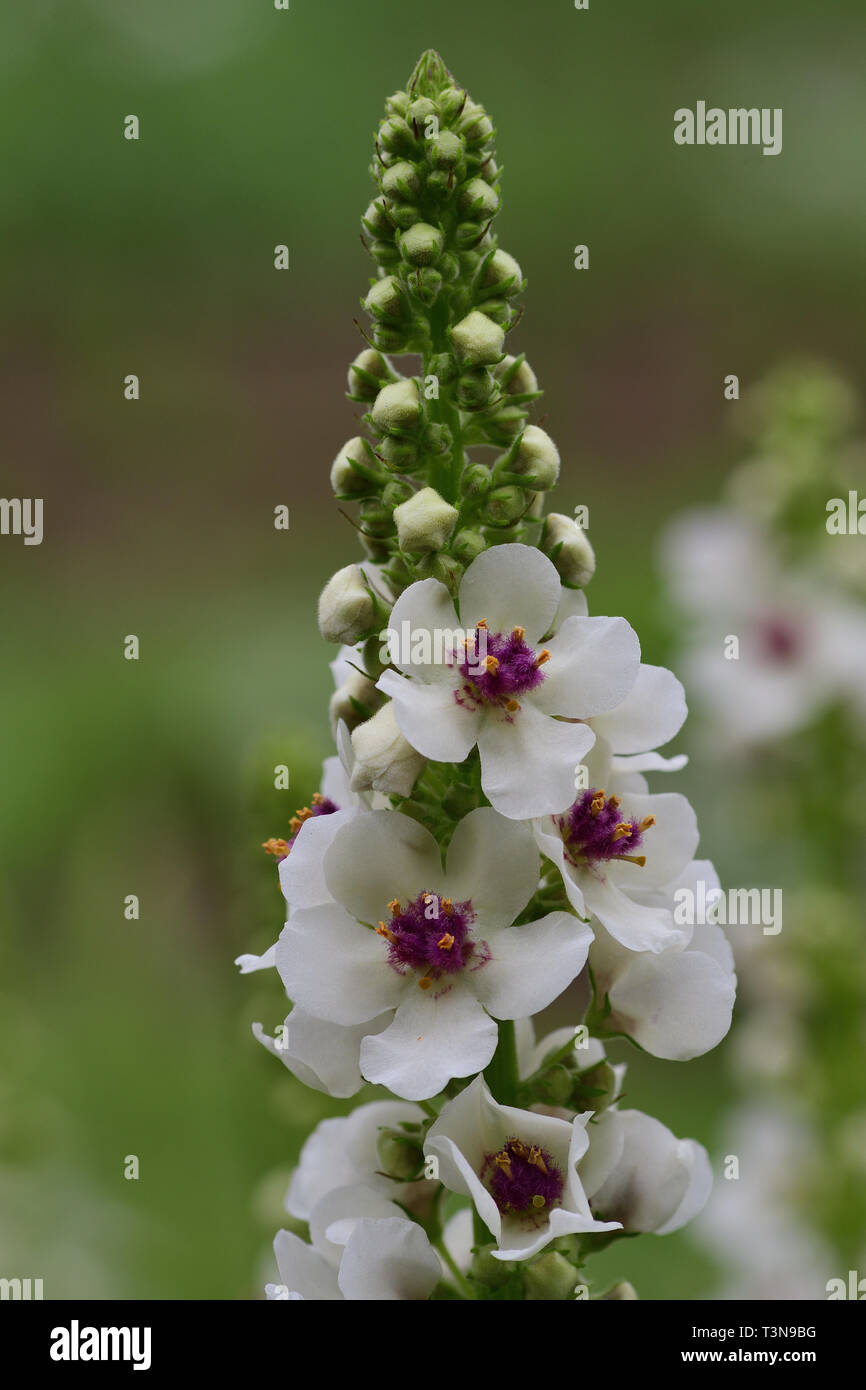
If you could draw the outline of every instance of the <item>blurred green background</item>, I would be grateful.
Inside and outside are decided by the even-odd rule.
[[[527,353],[547,394],[536,410],[564,455],[557,509],[587,504],[599,565],[589,596],[593,612],[624,613],[641,633],[646,660],[665,661],[667,623],[653,574],[653,544],[663,520],[688,502],[713,497],[738,448],[722,378],[734,371],[744,386],[792,351],[829,359],[863,387],[866,197],[859,135],[866,126],[863,1],[761,0],[594,3],[438,0],[436,5],[298,0],[281,13],[267,0],[35,0],[0,16],[4,433],[0,494],[45,498],[45,541],[38,548],[1,536],[2,684],[0,1075],[0,1274],[44,1278],[46,1297],[259,1297],[287,1170],[314,1121],[341,1108],[296,1084],[251,1038],[252,1018],[272,1029],[284,1016],[276,980],[236,977],[233,956],[268,945],[282,922],[275,872],[258,847],[311,795],[329,747],[327,650],[317,634],[314,598],[331,571],[356,557],[356,539],[329,496],[329,461],[356,426],[343,371],[362,343],[353,322],[371,270],[357,233],[371,190],[367,167],[384,100],[431,44],[494,118],[505,177],[499,238],[529,276],[525,315],[509,345]],[[723,1049],[690,1065],[633,1060],[628,1102],[711,1144],[727,1095]],[[596,1265],[632,1279],[644,1298],[699,1297],[713,1287],[714,1268],[684,1233],[617,1246]],[[784,150],[774,159],[753,148],[677,148],[672,139],[674,109],[697,102],[784,108]],[[703,848],[724,872],[737,857],[736,828]],[[273,791],[274,763],[290,765],[291,790]],[[690,786],[700,817],[712,791],[696,777]],[[573,270],[575,244],[589,244],[590,271]],[[140,375],[141,400],[124,401],[123,378]],[[272,268],[276,243],[290,246],[290,271]],[[291,508],[289,533],[273,529],[274,506]],[[139,636],[141,660],[123,660],[123,638]],[[139,141],[123,139],[123,117],[137,114]],[[124,919],[124,897],[140,896],[140,920]],[[123,1179],[127,1154],[139,1156],[140,1180]]]

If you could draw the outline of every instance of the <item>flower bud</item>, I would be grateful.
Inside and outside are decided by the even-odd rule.
[[[631,1283],[627,1281],[621,1281],[606,1292],[602,1297],[601,1301],[639,1301],[639,1296]]]
[[[489,299],[476,305],[477,309],[483,313],[495,323],[506,330],[511,326],[515,313],[505,299]]]
[[[510,405],[501,407],[491,415],[485,417],[484,424],[485,433],[491,443],[503,445],[512,443],[514,437],[522,432],[525,426],[526,418],[526,412],[519,405]]]
[[[488,496],[484,511],[484,519],[487,524],[506,525],[519,519],[526,510],[527,498],[523,489],[514,485],[506,485],[494,489]]]
[[[331,465],[330,480],[333,491],[339,496],[353,495],[358,496],[368,495],[378,491],[379,483],[372,469],[365,442],[361,437],[355,437],[344,444]],[[361,467],[353,467],[353,462]]]
[[[438,169],[446,171],[456,168],[463,160],[465,149],[463,140],[454,131],[444,130],[427,142],[426,152],[428,161],[434,169]]]
[[[394,529],[391,512],[384,506],[378,497],[373,497],[362,500],[359,510],[362,530],[369,536],[380,539],[393,535]]]
[[[439,94],[437,99],[440,112],[444,121],[451,121],[461,114],[468,101],[467,92],[463,89],[452,85],[443,89]]]
[[[345,722],[350,731],[379,707],[382,701],[382,696],[373,683],[359,671],[351,670],[346,679],[332,695],[329,705],[329,714],[332,730],[335,734],[340,721]]]
[[[425,487],[406,502],[397,507],[393,514],[401,550],[408,553],[435,551],[442,549],[452,532],[458,516],[458,510],[446,502],[433,488]]]
[[[513,1263],[497,1259],[494,1253],[496,1248],[493,1244],[480,1247],[474,1255],[470,1269],[473,1279],[484,1286],[490,1288],[498,1288],[507,1283],[512,1276],[514,1267]]]
[[[420,180],[413,165],[403,160],[391,166],[385,173],[382,180],[382,186],[383,192],[388,199],[399,198],[407,202],[417,195],[420,189]]]
[[[365,310],[378,319],[398,322],[406,316],[407,304],[401,283],[392,274],[378,279],[370,289],[364,302]]]
[[[528,362],[523,358],[506,355],[501,362],[494,368],[494,372],[504,390],[513,395],[531,394],[538,391],[538,382],[535,374]]]
[[[413,224],[422,220],[420,209],[416,205],[403,202],[394,202],[390,208],[392,217],[397,228],[405,230],[412,226]]]
[[[374,349],[366,348],[359,353],[349,367],[348,376],[349,393],[352,399],[360,401],[373,401],[384,384],[400,379],[390,363],[382,353]]]
[[[476,499],[485,496],[489,491],[492,484],[492,473],[489,467],[481,463],[470,464],[465,470],[461,480],[461,491],[466,497]]]
[[[484,273],[483,285],[496,287],[499,294],[510,296],[518,294],[522,288],[523,280],[523,273],[517,261],[508,253],[502,250],[496,250],[488,263]]]
[[[394,236],[394,224],[382,198],[378,198],[370,203],[362,219],[363,225],[370,234],[379,238],[389,238]]]
[[[408,1125],[404,1128],[396,1128],[386,1127],[379,1130],[376,1147],[381,1170],[393,1179],[404,1182],[413,1180],[419,1177],[423,1169],[425,1160],[423,1150],[423,1132],[420,1125]]]
[[[443,240],[442,233],[435,227],[426,223],[420,222],[415,224],[398,237],[401,255],[408,263],[418,266],[431,265],[437,261],[442,249]]]
[[[379,127],[377,143],[393,154],[403,155],[414,152],[416,145],[414,133],[405,118],[400,115],[392,115]]]
[[[319,629],[326,641],[352,645],[369,630],[375,621],[376,606],[369,590],[360,566],[353,564],[340,569],[328,582],[319,597],[318,612]]]
[[[413,495],[413,489],[409,483],[396,479],[391,479],[385,486],[382,492],[382,502],[384,507],[392,510],[407,500]]]
[[[534,490],[545,491],[553,487],[559,477],[560,457],[556,445],[545,431],[535,425],[528,425],[523,432],[516,451],[508,466],[511,472],[530,477]]]
[[[473,178],[462,188],[460,196],[460,206],[465,216],[475,221],[486,221],[498,211],[499,205],[499,196],[495,190],[481,178]]]
[[[458,381],[456,391],[457,402],[463,408],[469,410],[477,410],[487,405],[491,398],[494,388],[494,379],[488,367],[473,367],[463,372]]]
[[[440,272],[433,266],[424,266],[415,270],[408,278],[408,284],[412,295],[428,307],[434,303],[442,286],[443,278]]]
[[[422,407],[417,384],[412,378],[389,384],[382,388],[372,406],[371,415],[375,428],[382,433],[393,433],[410,432],[416,428],[421,419]]]
[[[467,100],[457,126],[458,131],[462,134],[469,144],[478,145],[489,139],[493,132],[493,126],[482,106],[471,100]]]
[[[405,113],[406,119],[409,124],[415,126],[424,126],[431,116],[438,116],[437,108],[434,102],[427,96],[420,96],[413,100]]]
[[[483,550],[487,548],[484,538],[479,532],[464,528],[456,534],[450,548],[452,553],[464,566],[468,566]]]
[[[525,1271],[525,1292],[527,1301],[568,1301],[572,1299],[578,1282],[578,1270],[559,1252],[548,1252],[527,1263]]]
[[[356,727],[351,736],[356,760],[351,780],[351,789],[355,791],[374,790],[387,795],[408,796],[426,760],[410,745],[398,728],[390,700],[370,719]]]
[[[449,331],[455,350],[464,363],[468,365],[493,365],[503,357],[504,333],[503,329],[477,310],[473,310]]]
[[[369,253],[380,267],[387,269],[397,264],[400,259],[399,250],[393,241],[380,239],[375,239],[368,246]]]
[[[554,563],[565,585],[569,587],[583,587],[591,579],[595,569],[595,558],[593,549],[586,535],[573,519],[563,514],[550,513],[546,519],[540,547]]]
[[[385,462],[388,468],[396,472],[412,472],[423,460],[417,440],[404,437],[386,436],[379,443],[377,451]]]
[[[411,99],[408,93],[403,90],[399,90],[386,100],[386,109],[389,115],[404,116],[408,108]]]

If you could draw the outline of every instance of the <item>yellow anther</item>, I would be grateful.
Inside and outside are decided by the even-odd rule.
[[[453,915],[453,900],[449,898],[442,899],[440,904],[445,915],[449,916]]]
[[[632,827],[630,823],[620,822],[615,829],[612,838],[615,840],[628,836],[630,837],[632,833]]]
[[[400,900],[395,899],[388,902],[388,908],[392,915],[392,916],[398,914],[400,910]]]
[[[515,626],[512,630],[512,636],[519,641],[525,637],[525,629],[520,626]]]
[[[382,920],[376,930],[378,934],[393,943],[397,940],[394,934]]]
[[[543,1174],[548,1175],[548,1170],[542,1152],[538,1146],[531,1146],[529,1154],[528,1161],[539,1169]]]
[[[290,847],[287,841],[283,839],[272,837],[262,844],[262,848],[268,853],[280,858],[284,858],[290,853]]]
[[[481,618],[476,624],[476,629],[483,629],[487,630],[488,626],[487,621]]]
[[[418,982],[419,988],[426,991],[432,986],[432,979],[428,976],[423,976]]]
[[[615,795],[611,795],[608,799],[608,803],[613,809],[617,809],[621,803],[621,799]]]
[[[605,794],[603,790],[598,790],[592,800],[590,806],[591,815],[598,816],[603,808],[605,803]]]
[[[507,711],[514,712],[520,709],[520,705],[518,701],[512,698],[506,701],[505,707]]]
[[[506,1175],[510,1180],[512,1177],[511,1156],[504,1150],[495,1156],[495,1163]]]
[[[324,803],[325,797],[321,793],[317,792],[318,793],[314,793],[312,799],[313,805],[320,805]]]
[[[547,662],[550,658],[551,655],[548,649],[544,649],[535,657],[534,665],[538,667]]]
[[[640,828],[642,831],[648,829],[656,823],[654,815],[649,815],[641,821]]]
[[[488,655],[485,660],[485,666],[488,673],[494,675],[498,673],[500,665],[499,659],[492,655]]]
[[[440,949],[449,950],[454,946],[455,939],[453,935],[449,933],[445,933],[440,939],[437,944]]]

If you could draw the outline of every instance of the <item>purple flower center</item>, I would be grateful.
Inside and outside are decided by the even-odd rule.
[[[796,659],[802,648],[801,633],[792,621],[781,615],[767,618],[760,623],[757,632],[757,638],[761,655],[768,661],[786,665]]]
[[[551,1208],[560,1205],[564,1186],[562,1174],[550,1154],[538,1146],[527,1144],[515,1137],[509,1137],[501,1150],[485,1156],[480,1175],[503,1215],[527,1216],[536,1224],[541,1224],[547,1217]]]
[[[312,807],[304,807],[297,810],[290,822],[291,835],[286,839],[272,837],[261,846],[279,861],[287,857],[303,825],[308,819],[337,812],[340,808],[336,803],[317,792],[312,799]]]
[[[620,799],[614,795],[607,797],[603,790],[590,788],[585,790],[568,811],[554,818],[554,823],[561,834],[569,861],[576,866],[618,859],[644,865],[647,858],[634,852],[641,847],[644,832],[656,822],[651,815],[640,821],[635,818],[623,819],[620,813]]]
[[[525,642],[525,629],[516,626],[509,634],[489,632],[483,620],[476,624],[475,651],[468,650],[459,668],[466,682],[455,694],[457,702],[475,709],[481,704],[504,706],[510,713],[520,708],[516,697],[536,688],[546,679],[540,668],[550,657],[546,649],[538,653]]]
[[[429,989],[433,982],[444,976],[458,974],[476,954],[476,945],[469,931],[476,917],[470,900],[458,903],[431,893],[422,893],[404,908],[397,899],[389,904],[390,922],[380,921],[377,931],[388,943],[388,962],[400,975],[412,970],[423,972],[417,984],[423,989]]]

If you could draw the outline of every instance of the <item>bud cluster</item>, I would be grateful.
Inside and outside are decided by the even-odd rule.
[[[371,173],[378,191],[362,218],[362,238],[378,270],[362,303],[370,321],[368,343],[348,368],[348,397],[363,406],[365,432],[344,444],[332,466],[330,482],[339,501],[358,503],[358,525],[368,557],[382,568],[384,581],[395,598],[413,580],[433,575],[454,591],[465,569],[489,544],[526,539],[541,543],[543,495],[556,485],[561,463],[556,445],[542,429],[528,423],[528,407],[541,395],[535,374],[524,357],[506,353],[506,336],[520,316],[515,302],[525,283],[515,257],[500,248],[491,226],[500,206],[500,174],[494,154],[492,124],[484,109],[456,85],[437,53],[428,50],[419,61],[406,88],[391,96],[376,137]],[[567,585],[583,585],[592,574],[592,552],[585,539],[577,561],[574,542],[559,534],[547,549]],[[396,369],[390,355],[414,354],[422,360],[418,376],[406,376]]]

